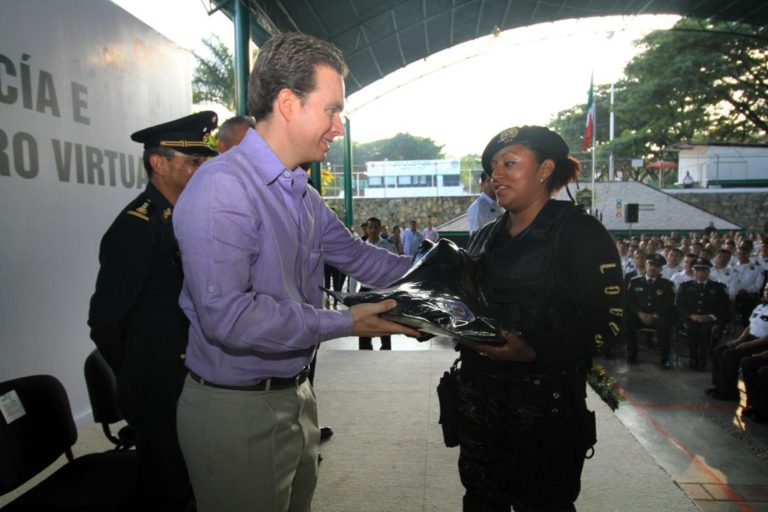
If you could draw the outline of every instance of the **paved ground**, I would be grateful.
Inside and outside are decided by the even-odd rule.
[[[640,365],[628,366],[622,358],[602,362],[609,374],[617,380],[626,399],[615,414],[659,464],[704,512],[764,512],[768,511],[768,426],[741,419],[740,413],[745,397],[742,392],[740,403],[715,401],[703,392],[711,386],[711,372],[699,373],[687,369],[687,358],[679,357],[679,367],[672,371],[662,370],[657,364],[657,353],[647,346],[640,350]]]

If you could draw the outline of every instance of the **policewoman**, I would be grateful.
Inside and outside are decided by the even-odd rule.
[[[580,490],[580,479],[584,460],[596,440],[594,414],[586,408],[586,379],[596,347],[618,339],[623,321],[622,272],[617,248],[602,224],[569,201],[554,201],[551,196],[576,178],[580,168],[561,136],[545,127],[523,126],[504,130],[492,138],[482,154],[483,171],[491,176],[491,185],[504,214],[480,230],[467,251],[479,263],[481,290],[497,321],[505,341],[504,345],[460,345],[461,359],[456,381],[460,478],[466,490],[463,502],[465,512],[572,511]]]

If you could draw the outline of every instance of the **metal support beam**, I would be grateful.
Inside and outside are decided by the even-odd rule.
[[[344,143],[344,157],[343,161],[344,165],[344,195],[345,223],[348,227],[353,225],[353,207],[352,158],[352,143],[349,118],[345,118],[344,123],[345,132]]]
[[[319,162],[311,162],[311,170],[310,177],[312,184],[315,188],[315,189],[320,193],[321,197],[323,192],[322,187],[321,173],[322,175],[320,164]]]
[[[248,113],[247,101],[247,87],[249,75],[250,61],[249,49],[250,33],[250,23],[249,10],[243,3],[244,0],[234,0],[235,52],[234,50],[235,64],[235,78],[236,110],[238,115],[245,115]]]

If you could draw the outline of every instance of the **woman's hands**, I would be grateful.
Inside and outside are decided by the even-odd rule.
[[[501,331],[506,341],[503,345],[475,344],[464,344],[465,347],[472,349],[493,360],[524,362],[531,362],[536,360],[536,353],[532,346],[512,331]]]

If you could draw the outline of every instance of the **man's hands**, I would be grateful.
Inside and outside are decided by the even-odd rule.
[[[530,362],[536,360],[536,353],[532,346],[514,333],[510,331],[501,331],[507,343],[501,345],[493,345],[473,343],[474,344],[464,344],[465,347],[472,349],[489,358],[495,360],[499,360],[523,362]]]
[[[711,316],[710,315],[692,314],[691,313],[690,318],[695,322],[702,323],[706,323],[713,322],[713,320]]]
[[[649,326],[653,324],[656,318],[656,315],[642,312],[638,312],[638,316],[641,321],[644,325]]]
[[[376,303],[367,303],[354,305],[349,308],[354,322],[353,327],[352,335],[357,336],[379,337],[383,335],[400,334],[416,338],[422,336],[422,333],[410,327],[380,318],[378,315],[395,308],[397,304],[396,300],[389,299]]]

